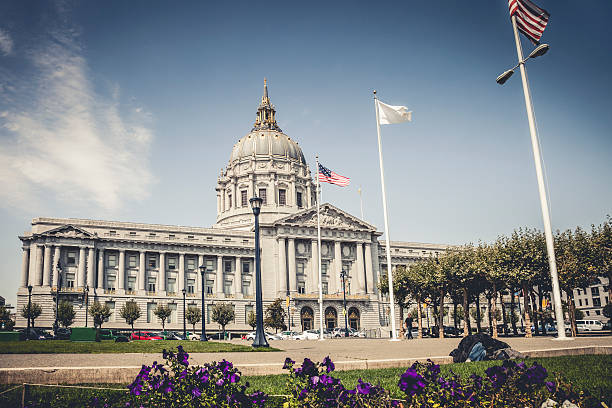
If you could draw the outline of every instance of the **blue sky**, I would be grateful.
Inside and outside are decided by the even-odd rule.
[[[383,230],[381,198],[372,89],[384,102],[413,109],[413,123],[382,127],[392,239],[453,244],[492,240],[521,226],[542,228],[542,221],[520,77],[516,75],[502,87],[495,83],[496,76],[516,63],[516,52],[505,0],[449,1],[327,2],[166,2],[134,1],[79,2],[7,1],[0,4],[0,254],[4,261],[0,271],[1,295],[14,304],[21,263],[19,236],[36,216],[74,217],[199,226],[212,226],[216,213],[215,185],[217,174],[227,163],[233,144],[250,131],[266,77],[281,129],[300,144],[312,169],[317,152],[323,164],[353,181],[348,189],[324,185],[323,198],[359,217],[358,186],[362,187],[365,218]],[[564,229],[601,223],[612,210],[612,147],[610,17],[612,6],[608,0],[581,2],[538,0],[552,15],[542,40],[552,45],[549,53],[527,64],[548,180],[553,229]],[[528,52],[533,47],[524,39],[523,46]]]

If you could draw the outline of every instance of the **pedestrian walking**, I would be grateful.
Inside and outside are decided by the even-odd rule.
[[[412,332],[412,318],[413,317],[409,316],[405,319],[406,333],[406,339],[413,339]]]

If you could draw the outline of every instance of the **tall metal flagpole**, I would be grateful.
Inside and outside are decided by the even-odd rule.
[[[392,268],[390,250],[390,241],[386,195],[384,176],[382,145],[380,131],[379,110],[378,101],[376,95],[376,91],[374,91],[374,95],[376,116],[378,141],[379,155],[381,179],[382,195],[383,200],[384,218],[386,241],[387,273],[388,274],[389,290],[390,312],[392,336],[392,340],[397,341],[394,303],[394,294],[393,287]]]
[[[319,286],[318,284],[319,294],[320,330],[320,336],[319,340],[324,340],[324,331],[323,326],[324,328],[323,301],[322,285],[321,250],[321,239],[320,216],[319,218],[320,210],[320,195],[319,172],[319,165],[318,154],[316,157],[316,191],[317,195],[316,199],[317,211],[317,226],[318,248],[318,268]]]
[[[556,265],[553,236],[552,234],[550,218],[545,186],[541,162],[541,158],[538,141],[532,104],[519,34],[516,21],[516,16],[512,15],[512,21],[521,76],[528,119],[535,165],[543,220],[552,286],[553,297],[558,336],[558,340],[567,339],[565,329],[558,276]]]

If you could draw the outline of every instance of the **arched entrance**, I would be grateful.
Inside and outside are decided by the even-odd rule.
[[[313,328],[313,321],[314,315],[312,309],[309,307],[303,307],[300,314],[302,329],[303,331],[310,330]]]
[[[332,329],[336,327],[337,327],[337,313],[334,307],[327,307],[325,311],[325,316],[326,328],[328,329]]]
[[[350,307],[348,313],[348,319],[349,327],[355,330],[359,330],[360,322],[360,314],[359,310],[355,307]]]

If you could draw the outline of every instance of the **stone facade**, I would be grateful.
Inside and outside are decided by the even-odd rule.
[[[319,326],[318,292],[319,283],[318,256],[322,258],[322,282],[326,326],[344,326],[341,274],[342,270],[350,277],[346,285],[348,315],[351,326],[360,329],[380,329],[388,326],[388,303],[377,291],[379,276],[386,271],[385,244],[377,240],[381,234],[375,227],[330,204],[320,205],[321,245],[319,249],[317,236],[316,192],[311,173],[299,145],[282,132],[276,122],[265,84],[264,93],[253,129],[234,146],[227,166],[217,180],[217,223],[211,228],[189,227],[78,219],[34,218],[30,231],[19,237],[23,243],[21,281],[17,296],[17,311],[28,302],[28,285],[32,286],[32,301],[42,305],[43,313],[36,321],[37,327],[51,327],[54,321],[55,296],[58,291],[61,300],[71,301],[77,313],[75,326],[85,325],[86,305],[96,300],[110,306],[113,312],[104,328],[128,328],[118,312],[127,300],[135,300],[143,313],[134,326],[140,329],[161,329],[161,323],[151,311],[158,304],[169,304],[173,312],[166,327],[170,329],[182,329],[184,304],[201,307],[202,284],[206,295],[208,327],[214,330],[218,326],[209,320],[209,309],[214,302],[229,302],[234,306],[236,319],[227,329],[241,333],[248,330],[247,315],[255,308],[254,249],[253,214],[247,199],[256,195],[265,199],[260,214],[262,276],[264,305],[278,298],[289,298],[291,329],[299,331]],[[446,250],[446,245],[399,242],[391,242],[392,265],[406,265],[420,258],[433,256]],[[22,327],[27,323],[18,313],[17,326]],[[205,268],[204,283],[200,273],[200,265]]]

